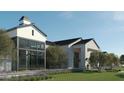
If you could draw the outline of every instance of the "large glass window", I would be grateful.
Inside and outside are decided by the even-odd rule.
[[[38,64],[40,67],[44,67],[44,53],[43,52],[39,52],[37,53],[38,57],[37,55],[38,59]]]
[[[37,42],[37,48],[38,50],[45,49],[45,45],[46,44],[42,43]]]
[[[19,50],[19,68],[20,70],[27,69],[34,69],[43,68],[44,66],[44,52],[38,51],[31,51],[23,50]]]
[[[19,68],[20,70],[25,69],[26,69],[26,51],[24,50],[19,50]]]
[[[19,52],[19,68],[22,69],[36,69],[44,67],[44,51],[41,51],[45,49],[45,43],[40,42],[26,39],[20,38],[19,39],[19,49],[20,47]],[[33,50],[28,50],[31,49]]]
[[[19,41],[19,47],[22,48],[34,49],[41,50],[45,49],[45,43],[35,41],[31,40],[24,39],[20,38]]]
[[[25,39],[19,39],[19,47],[22,48],[27,48],[27,40]]]
[[[30,69],[36,69],[37,67],[37,52],[35,51],[31,51],[30,54],[30,62],[29,64],[30,66],[29,65]]]

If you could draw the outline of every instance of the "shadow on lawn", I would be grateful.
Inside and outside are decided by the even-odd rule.
[[[124,78],[124,71],[121,71],[117,73],[116,76],[121,77],[119,78]]]
[[[90,74],[95,73],[101,73],[101,71],[95,70],[94,71],[90,70],[82,71],[84,70],[79,70],[75,71],[75,70],[71,72],[73,73],[86,73],[87,74],[92,73]]]

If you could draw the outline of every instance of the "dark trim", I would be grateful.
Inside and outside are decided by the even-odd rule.
[[[83,39],[80,37],[78,38],[76,38],[63,40],[52,42],[55,43],[57,45],[68,45],[80,39]]]
[[[39,32],[40,30],[40,34],[41,33],[45,36],[47,37],[47,35],[40,29],[35,25],[33,23],[32,26],[34,26]]]
[[[46,41],[46,45],[57,45],[55,43],[50,41]]]
[[[41,41],[35,40],[33,40],[28,38],[16,36],[16,37],[29,40],[34,41],[36,41],[40,43],[46,43]]]
[[[100,50],[100,48],[99,46],[94,39],[92,39],[95,43]]]
[[[75,44],[73,45],[84,44],[85,44],[91,41],[92,40],[93,40],[97,47],[100,49],[99,45],[98,45],[94,39],[95,38],[91,38],[89,39],[84,39],[79,42],[78,42]]]
[[[19,50],[23,50],[34,51],[45,52],[45,49],[41,50],[32,49],[22,48],[18,48]]]
[[[7,32],[14,30],[18,28],[27,27],[27,26],[31,26],[33,24],[28,24],[30,25],[21,25],[8,29]]]
[[[80,37],[78,38],[69,39],[57,41],[53,42],[49,41],[46,41],[47,46],[48,45],[68,45],[72,43],[73,42],[74,42],[79,39],[82,39],[81,41],[78,42],[73,45],[84,44],[85,44],[92,40],[93,40],[97,47],[100,49],[99,45],[98,45],[94,39],[95,38],[85,39],[80,38],[82,37]]]

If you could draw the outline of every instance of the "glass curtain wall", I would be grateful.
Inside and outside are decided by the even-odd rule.
[[[19,70],[21,70],[30,69],[28,70],[37,69],[44,68],[44,56],[45,48],[45,44],[42,42],[35,41],[21,38],[19,38]]]

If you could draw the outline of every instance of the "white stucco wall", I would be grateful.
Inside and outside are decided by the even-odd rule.
[[[98,45],[97,47],[96,43],[92,40],[90,41],[87,43],[86,42],[86,47],[89,48],[96,50],[99,50]]]
[[[86,42],[85,49],[85,58],[90,58],[90,55],[92,51],[88,51],[88,49],[90,49],[100,51],[100,50],[96,44],[92,39],[91,42],[90,40],[87,44]]]
[[[9,31],[8,34],[10,37],[15,37],[16,36],[25,38],[29,39],[34,40],[45,42],[47,39],[47,37],[46,37],[41,33],[38,31],[37,32],[37,28],[36,30],[33,26],[27,26],[29,27],[24,27],[16,29],[12,31]],[[34,35],[32,35],[32,30],[34,30]]]
[[[17,31],[17,36],[29,39],[40,41],[44,42],[48,39],[43,35],[41,35],[43,34],[38,31],[33,27],[31,26],[27,26],[29,27],[18,28]],[[34,30],[34,35],[32,35],[32,30]]]
[[[88,49],[92,49],[95,50],[100,51],[100,49],[92,39],[91,41],[89,41],[86,45],[86,57],[88,57],[89,59],[90,55],[90,53],[93,51],[88,51]]]

